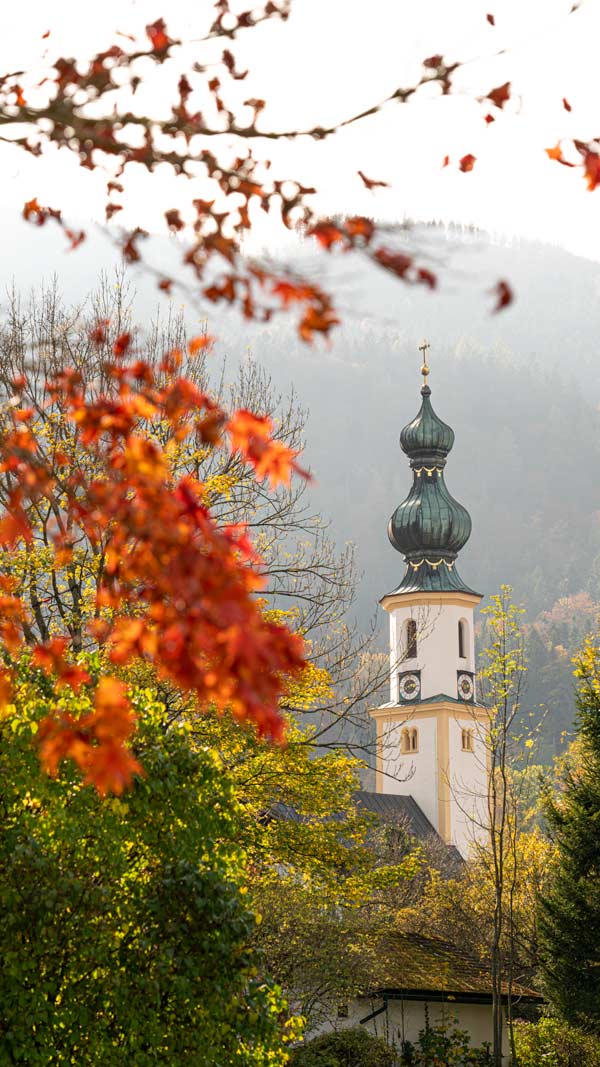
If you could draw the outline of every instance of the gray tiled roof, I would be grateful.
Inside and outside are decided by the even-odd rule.
[[[355,796],[360,807],[371,812],[384,822],[402,822],[410,832],[419,842],[436,837],[442,846],[442,841],[434,827],[413,797],[409,795],[390,794],[359,791]],[[456,847],[452,845],[446,845],[447,857],[450,862],[461,865],[464,861]]]
[[[361,790],[355,794],[359,806],[371,812],[386,821],[402,819],[407,825],[409,832],[419,839],[425,838],[436,834],[436,830],[421,809],[412,796],[369,792]]]

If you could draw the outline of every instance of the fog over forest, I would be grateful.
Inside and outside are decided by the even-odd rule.
[[[329,344],[306,345],[297,339],[290,318],[260,326],[220,312],[209,319],[209,332],[217,335],[214,362],[225,359],[227,377],[240,360],[254,360],[268,370],[276,387],[286,394],[292,386],[308,415],[305,459],[315,476],[310,496],[339,544],[354,541],[361,578],[354,607],[359,624],[366,627],[378,611],[383,642],[387,620],[376,602],[401,579],[405,564],[387,540],[387,519],[409,490],[411,472],[398,444],[399,430],[416,415],[420,405],[419,340],[425,335],[430,341],[432,403],[439,416],[454,428],[456,440],[445,471],[449,490],[471,513],[474,531],[457,564],[466,583],[488,596],[506,582],[526,609],[530,657],[526,703],[547,706],[545,758],[559,746],[561,730],[571,725],[574,710],[568,657],[594,622],[600,601],[600,363],[597,357],[596,324],[600,307],[600,264],[573,256],[557,248],[533,244],[486,241],[482,235],[432,226],[415,228],[408,239],[440,275],[440,291],[433,293],[403,284],[353,258],[312,254],[302,246],[297,253],[302,268],[334,290],[343,323]],[[67,258],[58,280],[67,300],[78,299],[94,287],[99,267],[110,265],[111,255],[94,248]],[[147,323],[158,305],[153,282],[134,276],[136,320]],[[17,286],[23,289],[40,284],[39,264],[48,254],[34,260],[20,249],[20,259],[12,264]],[[493,315],[493,284],[506,278],[517,293],[513,306]],[[182,308],[193,330],[197,323],[188,306]],[[160,257],[170,258],[171,250],[162,244]]]

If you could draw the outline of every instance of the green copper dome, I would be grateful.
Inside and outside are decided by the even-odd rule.
[[[401,447],[409,458],[413,474],[413,485],[407,497],[396,509],[389,522],[388,533],[392,545],[405,556],[407,572],[397,592],[431,591],[472,592],[461,580],[454,566],[457,556],[471,534],[471,519],[466,509],[451,496],[443,479],[446,460],[454,442],[454,431],[436,415],[430,402],[431,390],[426,383],[420,390],[423,398],[421,408],[416,418],[403,429],[400,436]]]

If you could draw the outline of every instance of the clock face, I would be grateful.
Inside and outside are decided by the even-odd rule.
[[[468,702],[474,699],[474,686],[473,679],[470,674],[460,672],[457,679],[458,698]]]
[[[419,675],[415,673],[407,673],[401,676],[399,686],[401,699],[405,701],[416,700],[419,698],[421,685]]]

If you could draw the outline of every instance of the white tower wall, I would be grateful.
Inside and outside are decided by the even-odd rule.
[[[390,615],[390,699],[394,704],[399,702],[398,675],[411,670],[421,670],[421,700],[442,694],[457,698],[457,672],[461,670],[472,673],[475,669],[473,606],[467,603],[449,603],[433,598],[427,603],[400,603],[389,608]],[[413,619],[417,628],[417,656],[409,658],[407,654],[407,623]],[[458,627],[461,620],[466,626],[465,657],[459,656],[459,642]]]

